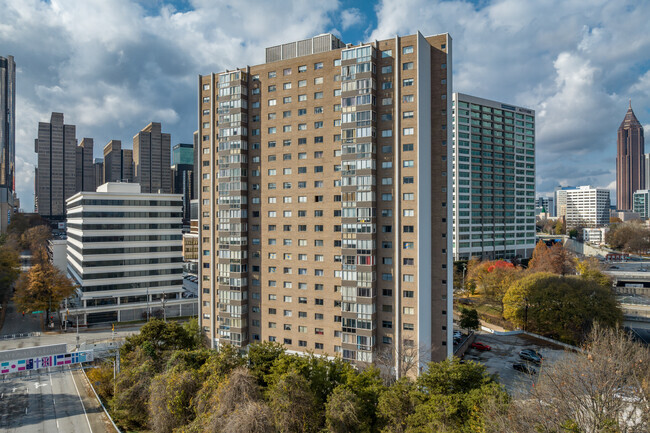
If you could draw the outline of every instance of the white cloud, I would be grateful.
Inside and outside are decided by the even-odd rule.
[[[351,9],[346,9],[341,12],[341,26],[344,31],[350,28],[359,24],[363,21],[363,16],[360,10],[356,8],[349,8]]]

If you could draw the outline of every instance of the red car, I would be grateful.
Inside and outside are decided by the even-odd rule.
[[[491,347],[490,346],[480,342],[473,342],[470,347],[482,351],[487,351],[491,350]]]

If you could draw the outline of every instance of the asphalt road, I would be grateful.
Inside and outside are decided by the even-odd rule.
[[[37,332],[41,331],[41,315],[26,314],[23,316],[21,312],[17,311],[12,301],[9,301],[7,305],[7,310],[5,313],[4,323],[0,331],[0,335],[9,335],[23,333]]]
[[[101,430],[92,429],[89,415],[84,407],[78,386],[74,379],[72,370],[68,367],[62,371],[56,368],[32,372],[31,376],[24,375],[20,376],[8,377],[0,383],[0,431],[7,432],[25,433],[42,432],[89,432],[106,431],[100,423]],[[98,416],[95,409],[90,415]]]

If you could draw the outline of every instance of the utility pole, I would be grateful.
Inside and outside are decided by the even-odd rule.
[[[526,298],[524,298],[525,304],[525,318],[524,331],[527,331],[528,310],[528,299]]]
[[[77,313],[76,318],[76,348],[78,351],[80,346],[79,343],[79,329],[78,327],[79,317]]]

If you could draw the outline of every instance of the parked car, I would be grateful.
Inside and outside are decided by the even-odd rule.
[[[533,349],[524,349],[520,352],[525,352],[530,353],[536,356],[542,360],[544,359],[543,355],[538,351]]]
[[[455,330],[453,332],[453,337],[456,338],[461,338],[462,336],[462,335],[461,331]]]
[[[524,360],[536,363],[541,363],[541,358],[540,358],[536,355],[530,352],[526,351],[522,351],[519,353],[519,357]]]
[[[526,364],[522,363],[516,363],[512,365],[514,369],[521,372],[532,375],[537,373],[536,369]]]
[[[491,350],[491,347],[490,346],[480,342],[475,342],[471,344],[472,349],[473,348],[482,351],[487,351]]]

